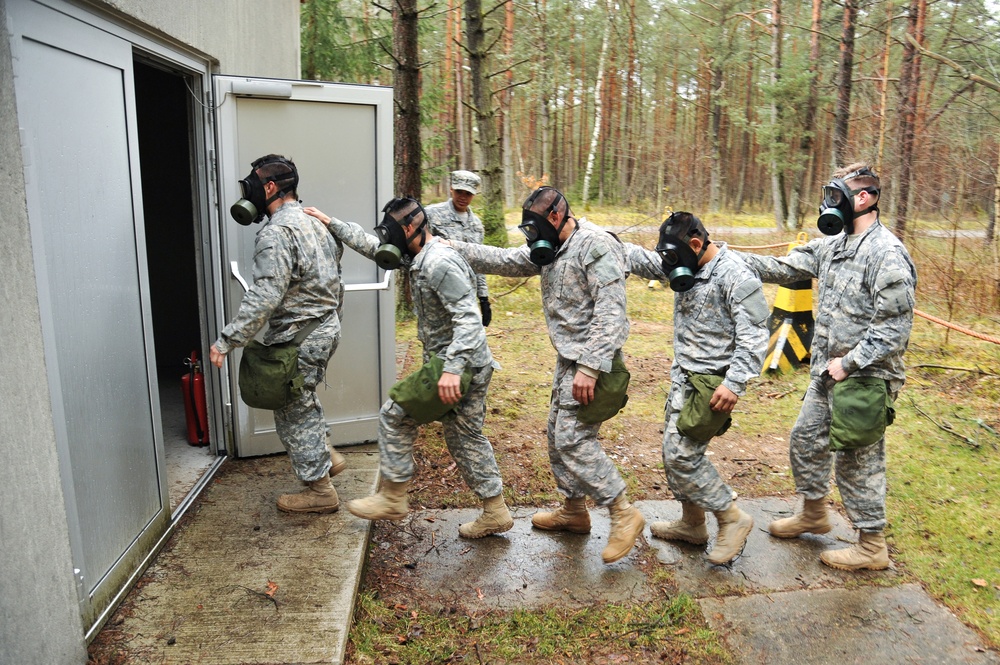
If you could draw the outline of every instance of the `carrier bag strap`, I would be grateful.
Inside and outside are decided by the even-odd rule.
[[[297,333],[293,339],[295,345],[301,345],[308,336],[310,334],[320,326],[325,319],[325,318],[318,318],[311,321],[307,324]]]

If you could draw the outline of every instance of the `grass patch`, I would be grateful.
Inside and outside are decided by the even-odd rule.
[[[641,659],[667,663],[686,662],[727,663],[731,661],[717,634],[704,625],[698,604],[687,595],[634,606],[610,604],[577,609],[553,608],[534,611],[490,612],[480,616],[471,616],[454,607],[433,613],[402,605],[389,606],[369,591],[359,595],[351,646],[351,662],[360,663],[390,662],[397,663],[463,662],[518,663],[591,662],[628,654],[631,663]]]

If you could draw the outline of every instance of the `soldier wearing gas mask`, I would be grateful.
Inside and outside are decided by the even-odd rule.
[[[612,371],[612,360],[623,347],[630,327],[626,314],[625,279],[627,275],[623,246],[611,235],[574,217],[563,194],[552,187],[542,187],[531,193],[522,206],[522,224],[518,227],[526,237],[527,245],[515,248],[498,248],[451,241],[477,272],[515,277],[540,275],[542,303],[551,342],[557,352],[547,430],[549,460],[560,492],[566,499],[556,511],[535,513],[531,523],[538,529],[590,533],[591,524],[586,502],[588,496],[611,513],[611,532],[601,558],[608,564],[619,560],[630,552],[645,523],[639,511],[626,500],[625,483],[615,465],[602,449],[597,438],[601,423],[586,424],[577,418],[577,409],[593,401],[598,374]]]
[[[475,521],[460,525],[459,536],[474,539],[510,530],[514,523],[502,495],[502,482],[491,443],[482,433],[486,410],[485,400],[496,364],[488,345],[477,302],[475,274],[463,258],[440,239],[430,234],[424,209],[412,198],[395,198],[386,205],[375,236],[365,232],[359,225],[333,218],[310,206],[306,212],[328,225],[330,233],[357,252],[373,260],[384,269],[404,268],[409,271],[412,297],[417,319],[417,335],[422,344],[425,363],[434,354],[445,362],[437,388],[441,402],[455,407],[440,420],[445,441],[467,485],[483,502],[483,512]],[[368,520],[402,520],[408,513],[407,491],[416,472],[412,452],[419,428],[417,420],[392,398],[381,407],[378,437],[382,483],[378,494],[346,504],[352,514]],[[471,371],[471,380],[463,394],[459,377]]]
[[[829,237],[813,240],[780,257],[741,255],[766,283],[788,283],[816,277],[818,281],[818,309],[811,351],[811,381],[790,437],[790,459],[797,491],[805,499],[800,513],[770,523],[769,530],[774,537],[793,538],[805,533],[827,533],[831,529],[826,504],[833,469],[847,515],[860,534],[858,543],[850,548],[824,551],[820,558],[826,565],[843,570],[886,569],[890,563],[884,534],[886,489],[885,428],[893,418],[892,404],[905,380],[904,356],[912,325],[916,271],[905,247],[878,219],[880,180],[867,164],[857,163],[837,171],[825,188],[818,226]]]
[[[296,400],[273,412],[277,435],[288,453],[295,475],[308,486],[303,492],[279,496],[276,506],[282,511],[327,513],[337,511],[340,500],[329,478],[347,467],[345,457],[326,445],[326,421],[315,387],[324,380],[327,366],[340,340],[343,291],[340,261],[344,250],[317,220],[305,214],[297,198],[298,173],[293,161],[274,154],[254,160],[250,174],[240,182],[243,198],[231,207],[231,215],[243,226],[269,219],[256,236],[252,284],[245,294],[235,318],[224,328],[210,350],[210,362],[220,368],[231,349],[244,346],[267,324],[263,343],[269,345],[293,340],[301,329],[320,322],[299,346],[298,363],[305,385]]]
[[[483,244],[485,235],[484,226],[482,221],[470,206],[472,200],[480,192],[481,178],[473,172],[465,170],[457,170],[450,173],[450,197],[447,201],[426,206],[425,211],[428,217],[431,233],[442,238],[459,240],[472,243]],[[488,327],[492,319],[492,313],[485,275],[480,274],[476,275],[477,294],[480,304],[483,325]]]
[[[671,368],[671,387],[666,403],[662,454],[669,487],[683,509],[680,521],[652,523],[651,535],[668,540],[680,540],[700,545],[709,542],[705,511],[715,513],[719,527],[717,539],[707,559],[714,564],[727,564],[743,550],[754,520],[736,505],[733,492],[705,454],[711,439],[729,429],[730,415],[749,380],[760,374],[769,337],[766,324],[769,312],[760,281],[749,267],[723,243],[712,242],[702,222],[690,212],[674,212],[662,223],[655,252],[630,243],[625,244],[632,274],[645,279],[667,280],[674,293],[674,358]]]

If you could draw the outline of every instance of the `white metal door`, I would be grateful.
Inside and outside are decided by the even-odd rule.
[[[224,321],[219,322],[220,329],[238,310],[246,284],[251,279],[254,238],[260,226],[241,227],[230,218],[227,208],[241,196],[238,181],[249,172],[251,161],[270,152],[293,158],[300,172],[299,195],[305,205],[314,205],[330,214],[373,229],[383,203],[392,197],[392,91],[387,88],[286,80],[216,77],[218,170],[224,261],[229,270],[223,275]],[[375,264],[347,249],[343,260],[344,280],[348,290],[345,300],[342,338],[327,372],[327,384],[319,392],[334,444],[351,444],[376,438],[378,411],[395,376],[394,305],[390,276],[379,270]],[[241,349],[230,352],[225,369],[230,387],[238,456],[267,454],[283,450],[275,432],[272,412],[247,407],[239,398],[237,375]]]
[[[130,43],[52,9],[30,2],[7,3],[11,26],[18,112],[47,369],[73,555],[85,626],[89,627],[163,532],[169,523],[162,456],[145,257]]]

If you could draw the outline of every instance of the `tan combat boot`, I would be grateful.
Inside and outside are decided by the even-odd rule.
[[[329,513],[337,511],[339,507],[339,501],[337,493],[330,480],[329,476],[325,476],[317,480],[307,483],[307,488],[300,493],[292,494],[285,494],[278,497],[277,504],[278,509],[286,512],[303,513],[309,512],[322,513]]]
[[[333,446],[328,443],[327,442],[326,447],[330,455],[331,461],[331,467],[329,471],[329,476],[332,477],[337,475],[345,469],[347,465],[347,461],[345,456],[337,451]]]
[[[821,552],[820,558],[823,563],[836,569],[853,571],[862,569],[877,570],[883,570],[889,567],[890,562],[885,538],[882,532],[872,533],[861,531],[858,544],[848,548]]]
[[[460,525],[458,534],[463,538],[476,539],[510,530],[514,525],[513,519],[505,503],[502,495],[498,495],[483,500],[483,513],[473,522]]]
[[[532,525],[538,529],[557,531],[567,531],[582,534],[590,533],[591,529],[590,517],[586,505],[586,498],[574,498],[576,499],[567,498],[562,506],[554,511],[535,513],[532,518]]]
[[[717,565],[728,563],[742,552],[754,523],[752,517],[737,507],[734,502],[725,510],[714,513],[718,521],[719,527],[714,548],[708,554],[707,558],[710,563]]]
[[[407,491],[410,481],[398,482],[383,480],[380,491],[376,494],[366,498],[347,501],[347,509],[357,517],[370,520],[402,520],[408,513],[408,502]]]
[[[634,546],[637,537],[641,536],[645,525],[645,521],[640,512],[628,502],[623,491],[609,507],[611,520],[611,526],[607,545],[601,554],[605,564],[614,563],[628,554]]]
[[[830,531],[832,527],[830,523],[826,506],[826,498],[814,500],[804,499],[802,511],[791,517],[772,521],[769,526],[769,531],[771,535],[782,538],[792,538],[797,537],[805,533],[824,534]]]
[[[665,540],[679,540],[698,545],[702,545],[708,542],[709,536],[706,526],[704,509],[690,502],[681,502],[682,510],[682,516],[680,520],[669,522],[654,522],[650,527],[652,535]]]

